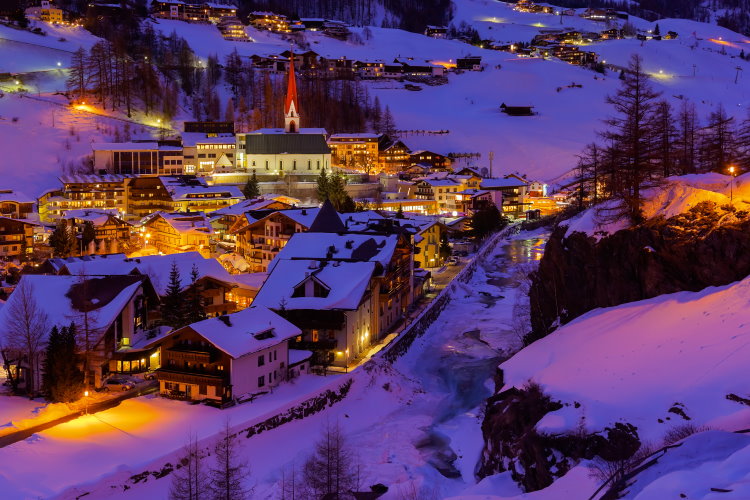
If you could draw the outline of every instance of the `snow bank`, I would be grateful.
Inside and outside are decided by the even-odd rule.
[[[646,219],[651,219],[659,216],[667,218],[686,212],[699,203],[706,201],[714,202],[719,206],[730,204],[730,177],[715,173],[668,177],[663,186],[643,190],[643,212]],[[629,227],[629,222],[623,218],[615,219],[617,203],[613,201],[607,201],[585,211],[566,222],[567,228],[566,237],[575,232],[585,233],[597,239]],[[734,194],[735,206],[742,208],[740,204],[745,197],[750,201],[750,173],[735,178]]]
[[[588,313],[526,348],[500,366],[505,374],[506,389],[511,386],[520,387],[532,380],[540,384],[545,392],[567,404],[580,403],[581,409],[575,410],[589,430],[596,431],[622,420],[637,425],[641,439],[658,443],[667,430],[685,422],[683,414],[696,426],[705,424],[728,428],[742,424],[727,418],[742,410],[743,406],[726,398],[731,392],[747,398],[746,374],[750,353],[750,277],[740,282],[720,288],[712,287],[696,293],[682,292]],[[575,425],[572,406],[565,406],[559,413],[571,426]]]

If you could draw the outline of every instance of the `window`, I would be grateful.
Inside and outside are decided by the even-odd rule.
[[[319,331],[314,329],[311,333],[312,341],[314,342],[318,342],[319,340]]]
[[[199,394],[202,395],[207,395],[207,385],[205,384],[199,384]]]
[[[279,160],[279,170],[283,170],[283,160]]]
[[[258,377],[258,387],[264,387],[265,385],[265,376],[262,376]]]
[[[258,358],[258,366],[264,366],[265,364],[265,355],[260,355]]]
[[[265,169],[268,170],[269,170],[269,162],[267,159],[265,162]]]
[[[308,160],[307,164],[308,170],[311,170],[311,160]]]
[[[318,159],[316,162],[316,169],[320,170],[320,162]]]
[[[297,164],[296,160],[293,160],[293,170],[296,170],[297,168]]]
[[[276,361],[278,357],[278,355],[277,357],[278,351],[273,351],[274,361]]]

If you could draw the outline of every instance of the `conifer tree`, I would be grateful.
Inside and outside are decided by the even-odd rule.
[[[82,240],[82,245],[85,249],[93,241],[94,241],[96,236],[94,224],[90,221],[86,221],[84,224],[81,238]]]
[[[84,387],[84,375],[79,366],[77,352],[75,322],[68,327],[58,329],[56,325],[50,333],[46,350],[46,355],[44,365],[43,386],[49,400],[53,402],[73,402],[80,398]]]
[[[260,192],[255,170],[253,170],[251,177],[247,181],[242,191],[246,199],[255,199],[260,196]]]
[[[317,179],[317,195],[319,202],[323,202],[329,198],[329,179],[325,166],[321,171]]]
[[[199,273],[197,266],[194,264],[191,270],[191,284],[186,294],[186,298],[185,302],[187,307],[186,318],[186,323],[191,324],[205,319],[204,302],[200,287],[198,283]]]
[[[76,238],[66,220],[60,220],[52,234],[50,235],[49,240],[50,245],[53,249],[54,255],[57,257],[68,257],[74,253],[76,246]]]
[[[171,266],[169,277],[169,283],[161,305],[161,313],[163,323],[176,329],[186,324],[185,317],[185,312],[180,274],[175,260]]]

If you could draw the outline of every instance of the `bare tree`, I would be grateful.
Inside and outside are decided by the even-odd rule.
[[[183,453],[177,464],[177,469],[173,472],[169,495],[169,500],[198,500],[211,498],[210,492],[208,486],[208,474],[203,462],[204,458],[198,446],[196,436],[191,434],[187,443],[183,449]]]
[[[357,483],[358,473],[355,466],[356,462],[354,454],[348,444],[338,422],[334,423],[327,422],[323,430],[323,435],[316,445],[313,454],[305,463],[303,472],[304,480],[309,498],[318,498],[325,497],[334,500],[341,499],[342,495],[359,487]]]
[[[215,448],[215,463],[210,472],[212,498],[216,500],[238,500],[252,497],[252,489],[247,487],[246,482],[250,472],[248,464],[241,459],[238,448],[237,434],[232,434],[229,421],[227,418],[222,435],[217,442]]]
[[[49,324],[47,315],[38,305],[34,296],[34,286],[26,279],[22,279],[10,297],[8,305],[6,329],[6,343],[8,347],[25,355],[28,366],[28,372],[25,378],[27,394],[32,397],[37,386],[39,359],[39,355],[44,348],[46,335],[49,330]]]

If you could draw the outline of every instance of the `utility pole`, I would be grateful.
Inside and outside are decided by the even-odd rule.
[[[741,70],[742,72],[743,68],[739,66],[736,66],[736,74],[734,82],[736,85],[738,82],[738,80],[740,72]]]
[[[493,176],[493,165],[494,155],[494,151],[490,151],[488,156],[489,158],[489,177],[492,178]]]

